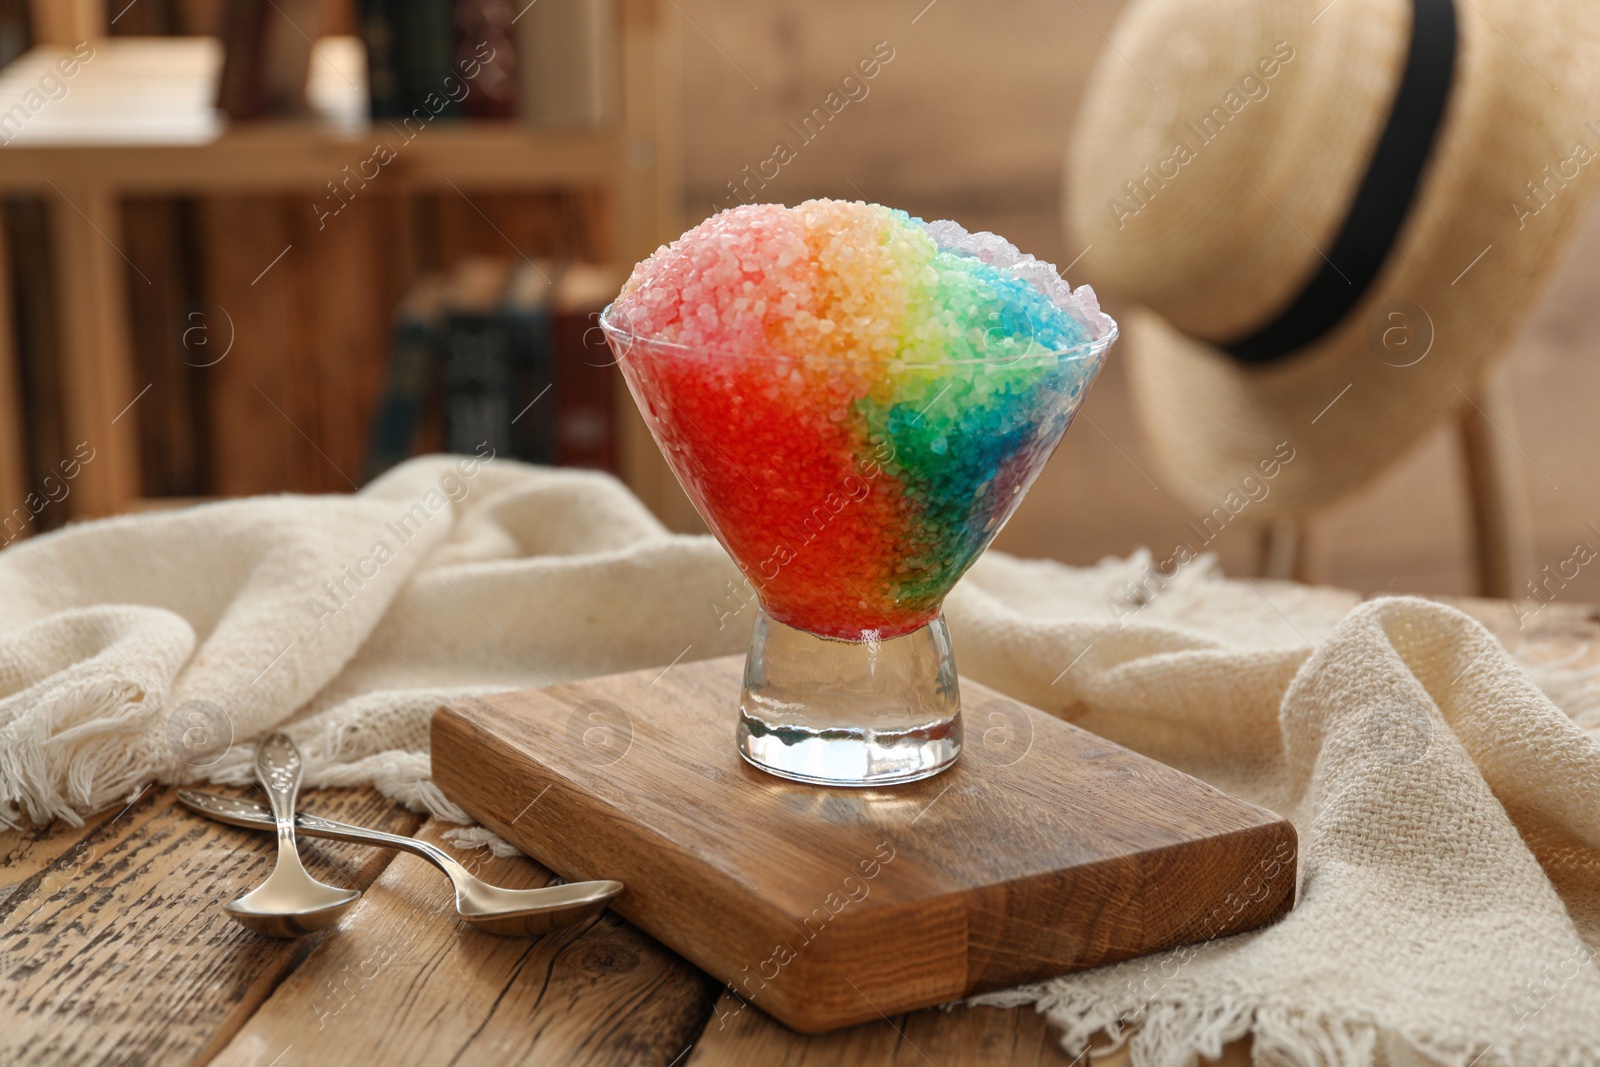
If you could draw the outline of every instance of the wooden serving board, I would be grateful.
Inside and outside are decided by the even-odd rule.
[[[613,909],[731,987],[718,1015],[752,1004],[800,1031],[817,1032],[1263,925],[1290,909],[1295,887],[1296,832],[1277,815],[967,680],[961,682],[968,740],[957,766],[924,782],[868,790],[809,786],[769,776],[742,762],[733,744],[743,657],[730,657],[458,702],[437,712],[432,723],[433,779],[466,811],[567,879],[618,878],[628,886]]]

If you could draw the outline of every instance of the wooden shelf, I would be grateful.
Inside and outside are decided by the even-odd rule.
[[[455,184],[461,187],[524,187],[546,184],[600,183],[615,172],[619,151],[613,137],[541,134],[515,129],[486,129],[476,124],[425,130],[409,143],[383,127],[345,135],[297,123],[264,123],[252,128],[230,131],[203,145],[68,145],[8,146],[0,149],[0,189],[50,191],[50,182],[63,187],[78,182],[62,176],[114,172],[116,187],[126,193],[193,193],[281,191],[293,187],[321,188],[328,180],[338,182],[346,165],[354,171],[381,141],[395,150],[396,158],[380,170],[380,177],[421,186]]]
[[[213,38],[132,38],[97,40],[94,55],[67,83],[67,96],[46,102],[0,150],[0,188],[43,190],[89,178],[112,181],[122,192],[167,193],[277,191],[296,186],[318,188],[371,157],[379,143],[389,146],[395,157],[383,166],[367,163],[366,173],[417,185],[517,186],[605,182],[623,163],[621,130],[549,131],[509,121],[368,122],[360,42],[354,38],[327,38],[317,43],[309,92],[315,113],[303,120],[230,124],[210,106],[222,52]],[[40,46],[0,71],[0,100],[21,100],[68,50]]]

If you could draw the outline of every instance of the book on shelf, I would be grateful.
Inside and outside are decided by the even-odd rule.
[[[404,103],[407,97],[402,85],[399,58],[399,29],[394,0],[362,0],[358,14],[360,35],[364,45],[370,118],[377,119],[397,117],[406,114]]]
[[[615,0],[540,0],[523,10],[516,22],[516,47],[521,62],[520,113],[524,121],[540,126],[559,128],[596,127],[612,122],[619,112],[621,96],[619,14]]]
[[[459,263],[446,289],[444,343],[445,449],[453,453],[473,453],[486,443],[498,455],[511,455],[512,382],[510,325],[502,309],[511,270],[509,260],[473,256]]]
[[[32,43],[28,0],[0,0],[0,66],[4,66],[27,51]]]
[[[390,337],[390,361],[386,391],[374,415],[366,477],[369,481],[412,455],[435,377],[435,355],[442,331],[446,281],[442,274],[428,274],[416,282],[396,310]]]
[[[422,110],[428,117],[519,118],[533,125],[550,128],[593,128],[612,122],[620,111],[620,45],[618,0],[360,0],[360,27],[366,48],[371,118],[401,120]]]
[[[512,119],[518,114],[519,66],[515,38],[516,13],[512,0],[454,0],[456,70],[467,81],[467,92],[461,103],[465,117],[481,119]]]
[[[459,118],[464,112],[463,101],[470,98],[478,78],[464,79],[464,69],[458,63],[458,5],[452,0],[361,0],[359,18],[367,59],[370,116],[374,119],[402,119],[413,116],[426,121]]]
[[[616,296],[626,276],[613,268],[573,262],[556,279],[552,323],[557,401],[555,409],[556,462],[561,465],[616,471],[617,465],[615,402],[620,375],[615,366],[615,359],[598,325],[598,313]]]
[[[445,452],[472,453],[487,443],[497,455],[542,464],[617,470],[615,406],[621,377],[596,322],[597,312],[616,295],[624,274],[610,268],[545,260],[510,263],[502,259],[468,256],[447,276],[429,276],[415,284],[395,313],[387,389],[375,416],[367,471],[369,480],[417,451],[418,428],[432,407],[442,412]]]
[[[321,31],[321,0],[226,0],[222,15],[223,62],[217,85],[216,106],[234,121],[307,114],[306,86],[310,68],[312,41]]]
[[[530,463],[551,464],[556,462],[556,444],[553,412],[558,401],[556,396],[550,320],[556,279],[561,275],[560,265],[553,260],[524,261],[516,265],[503,305],[510,337],[510,376],[514,409],[510,420],[511,454]]]

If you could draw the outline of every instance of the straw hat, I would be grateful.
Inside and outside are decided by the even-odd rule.
[[[1175,489],[1197,506],[1211,507],[1275,458],[1281,462],[1268,494],[1251,508],[1261,518],[1304,513],[1360,486],[1459,406],[1527,311],[1589,191],[1600,179],[1600,0],[1139,0],[1129,7],[1092,77],[1069,160],[1067,211],[1091,280],[1145,306],[1125,318],[1125,342],[1142,420]]]

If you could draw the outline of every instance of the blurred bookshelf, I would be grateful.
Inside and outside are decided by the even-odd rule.
[[[609,121],[581,128],[544,128],[516,119],[461,119],[402,130],[399,120],[369,119],[365,49],[356,35],[324,36],[313,43],[304,117],[230,122],[214,105],[225,56],[216,36],[110,36],[105,6],[93,0],[33,0],[31,49],[0,69],[0,108],[23,100],[88,41],[93,61],[78,63],[65,91],[8,128],[0,156],[0,194],[34,196],[45,205],[35,225],[0,222],[0,317],[18,327],[0,331],[0,499],[6,507],[38,489],[41,449],[25,440],[32,409],[16,338],[49,334],[62,442],[90,441],[97,458],[82,465],[60,510],[74,520],[161,506],[144,485],[140,448],[167,448],[137,412],[162,373],[171,379],[168,397],[193,387],[195,352],[165,353],[165,364],[188,364],[153,373],[135,358],[133,336],[140,316],[182,317],[184,304],[158,311],[167,277],[139,265],[186,269],[140,253],[142,218],[183,213],[163,198],[196,197],[200,228],[207,238],[206,329],[246,339],[260,351],[255,367],[218,362],[209,380],[212,427],[248,407],[261,420],[316,410],[315,425],[293,428],[314,450],[347,457],[336,478],[325,470],[305,480],[311,491],[349,489],[354,438],[363,447],[385,370],[370,358],[341,367],[341,347],[386,348],[389,314],[420,271],[406,266],[399,280],[362,280],[373,268],[416,259],[407,232],[423,217],[436,244],[483,223],[504,239],[511,258],[530,259],[482,206],[513,195],[538,195],[580,204],[583,232],[575,240],[589,258],[617,270],[676,235],[681,198],[677,20],[662,17],[669,0],[623,0],[615,8],[616,105]],[[617,389],[615,467],[640,497],[674,526],[687,506],[623,390]],[[272,490],[274,458],[252,456],[248,434],[208,449],[208,496]],[[28,309],[28,289],[4,273],[36,248],[48,262],[52,307]],[[376,178],[360,182],[347,212],[334,187],[382,141],[393,147]],[[295,326],[273,304],[321,298],[309,321]],[[364,410],[338,411],[344,386]],[[314,439],[320,429],[344,440],[343,451]],[[332,301],[324,290],[335,285],[351,289]],[[323,353],[320,365],[309,366],[308,349]]]

